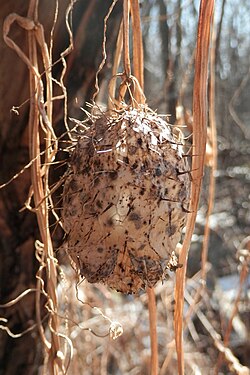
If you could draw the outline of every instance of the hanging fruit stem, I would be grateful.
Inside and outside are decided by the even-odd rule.
[[[123,54],[124,60],[124,73],[127,79],[129,79],[131,75],[130,55],[129,50],[129,18],[130,8],[130,4],[129,0],[124,0],[123,7],[123,38],[124,56]]]
[[[115,108],[115,103],[114,105],[115,97],[116,85],[118,68],[121,60],[123,44],[123,20],[121,20],[121,22],[117,39],[114,59],[112,71],[112,78],[109,83],[109,92],[108,105],[108,109],[111,110]]]
[[[113,77],[110,82],[109,89],[109,109],[116,107],[119,109],[122,107],[125,101],[125,96],[128,92],[132,107],[138,108],[140,104],[145,104],[145,97],[143,91],[144,80],[143,75],[143,51],[141,27],[140,20],[139,5],[138,1],[131,2],[128,0],[124,0],[123,5],[123,16],[117,40],[116,52],[113,69]],[[133,52],[133,69],[134,75],[132,75],[129,40],[130,16],[130,12],[132,17]],[[115,99],[115,93],[116,79],[118,76],[122,79],[121,85],[120,83],[118,101]],[[117,73],[119,65],[122,50],[123,48],[123,63],[124,69],[123,73]]]
[[[142,35],[140,18],[139,1],[131,1],[131,6],[132,26],[133,34],[132,38],[133,40],[133,59],[134,75],[137,79],[143,92],[144,89],[144,63],[143,50]],[[140,94],[142,93],[136,90],[135,95],[135,99],[138,103],[145,104],[145,96]]]
[[[144,67],[143,48],[141,27],[140,16],[139,4],[138,0],[134,1],[131,1],[132,31],[133,33],[133,61],[134,75],[136,79],[137,79],[142,90],[144,89]],[[157,328],[157,311],[154,288],[147,288],[148,304],[149,314],[150,332],[151,354],[151,375],[158,375],[158,351]],[[135,90],[135,101],[140,104],[145,104],[145,96],[141,94],[141,90]],[[124,28],[124,33],[127,32],[127,40],[129,30]],[[124,4],[128,2],[125,0]],[[126,51],[124,48],[124,53]]]

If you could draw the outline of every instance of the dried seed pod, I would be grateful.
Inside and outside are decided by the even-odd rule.
[[[134,293],[149,286],[153,287],[160,279],[164,278],[166,269],[176,269],[179,261],[175,255],[175,248],[180,239],[182,229],[185,224],[189,199],[190,178],[187,163],[183,156],[181,133],[177,137],[173,132],[173,128],[145,106],[138,109],[128,107],[124,111],[102,114],[79,139],[71,157],[69,173],[65,183],[63,198],[63,218],[64,228],[67,234],[68,252],[83,276],[91,283],[101,282],[119,291],[126,293]]]

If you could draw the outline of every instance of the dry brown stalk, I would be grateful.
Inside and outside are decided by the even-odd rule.
[[[203,289],[206,285],[207,262],[208,252],[208,248],[210,232],[209,219],[214,207],[215,191],[215,174],[217,167],[217,136],[216,127],[215,104],[215,56],[216,34],[216,30],[213,23],[210,54],[210,74],[209,97],[209,122],[208,133],[207,146],[209,144],[212,152],[208,155],[206,149],[206,166],[210,167],[209,178],[208,205],[206,216],[206,220],[205,224],[203,242],[202,246],[201,269],[201,275],[200,286],[197,290],[193,300],[194,304],[190,306],[185,318],[186,323],[188,322],[191,316],[193,310],[201,295]]]
[[[143,49],[142,36],[140,16],[139,1],[130,1],[131,7],[132,24],[133,36],[133,60],[134,74],[138,81],[142,89],[144,89],[144,64]],[[139,91],[135,91],[135,99],[138,103],[145,104],[145,97],[141,96]]]
[[[134,75],[137,79],[143,91],[144,87],[144,67],[142,35],[141,28],[140,13],[139,4],[138,0],[134,1],[130,1],[132,21],[133,41],[133,57]],[[149,317],[150,329],[151,351],[151,375],[158,375],[158,351],[157,328],[157,310],[155,297],[155,293],[153,288],[147,288],[148,301]],[[138,103],[143,104],[145,103],[145,97],[141,95],[139,90],[135,92],[135,99]],[[127,41],[129,37],[129,30],[124,29],[124,33],[127,32]],[[125,55],[126,50],[124,48],[124,59]],[[124,63],[125,65],[125,58]],[[125,38],[124,41],[125,44]]]
[[[178,369],[179,375],[184,375],[184,363],[183,340],[182,332],[183,330],[183,313],[184,299],[185,277],[186,273],[188,252],[192,236],[194,230],[201,188],[204,165],[206,141],[207,105],[207,97],[206,92],[207,88],[208,68],[208,59],[210,40],[211,21],[213,16],[214,0],[207,1],[201,0],[200,7],[198,28],[197,37],[197,45],[195,61],[195,73],[193,95],[193,136],[192,159],[192,173],[191,194],[190,209],[191,213],[188,218],[186,232],[179,260],[183,267],[176,272],[175,304],[175,316],[174,320],[175,329],[176,347],[178,359]]]
[[[53,203],[50,194],[49,181],[49,168],[53,163],[57,150],[57,138],[54,132],[52,124],[53,102],[53,93],[51,68],[53,64],[51,59],[53,43],[53,32],[57,18],[58,4],[56,6],[53,26],[51,31],[50,50],[45,40],[43,27],[38,20],[38,0],[31,0],[29,6],[27,18],[15,14],[11,14],[5,19],[3,31],[6,44],[13,49],[29,68],[29,77],[30,85],[29,136],[30,162],[28,166],[31,167],[31,177],[32,187],[30,190],[29,201],[25,206],[29,209],[29,203],[33,195],[35,208],[30,210],[36,213],[39,228],[42,240],[42,243],[37,247],[36,256],[40,264],[39,268],[36,275],[37,279],[36,298],[36,312],[37,324],[44,347],[45,353],[47,357],[44,371],[48,371],[51,374],[65,373],[64,359],[65,360],[61,347],[62,342],[61,338],[70,344],[69,340],[66,336],[59,333],[59,320],[57,316],[57,296],[56,292],[57,280],[57,260],[55,259],[50,231],[49,218],[49,211],[50,207]],[[8,36],[11,26],[15,22],[28,33],[28,56],[24,54],[20,47]],[[46,338],[43,325],[43,319],[41,317],[41,294],[45,295],[47,299],[46,307],[49,312],[49,320],[48,325],[50,329],[50,339]],[[39,52],[41,54],[43,67],[44,71],[40,74],[39,70],[38,57]],[[44,88],[42,78],[43,74],[45,78],[46,90],[46,99],[44,95]],[[44,143],[45,150],[41,153],[41,142]],[[67,50],[62,53],[61,58],[63,58],[68,51]],[[42,164],[41,155],[44,154],[44,163]],[[46,288],[44,278],[44,270],[46,274]]]
[[[148,301],[149,316],[150,328],[151,352],[151,375],[157,375],[158,373],[158,350],[157,329],[157,310],[156,305],[155,294],[154,289],[150,288],[147,289]]]
[[[208,246],[210,231],[209,220],[213,209],[215,196],[215,174],[217,167],[217,136],[216,127],[215,104],[215,57],[216,35],[216,30],[213,26],[212,33],[211,47],[210,58],[210,75],[209,98],[209,130],[211,146],[212,151],[209,162],[210,168],[208,200],[208,206],[206,216],[206,220],[204,232],[203,245],[202,250],[201,271],[202,285],[205,286],[206,276],[206,268],[208,253]]]
[[[130,5],[130,1],[128,0],[124,0],[123,5],[123,41],[124,57],[123,55],[124,61],[124,71],[126,78],[130,79],[131,73],[130,59],[129,44],[129,23]]]
[[[44,261],[46,261],[48,289],[48,293],[53,311],[57,310],[56,281],[57,275],[56,266],[53,254],[53,249],[51,237],[49,232],[48,213],[48,200],[45,200],[43,204],[37,209],[37,215],[38,223],[44,247]],[[31,160],[35,158],[40,154],[39,119],[39,102],[41,102],[37,90],[39,77],[30,70],[30,102],[29,125],[30,153]],[[60,345],[59,339],[57,334],[59,323],[56,315],[52,314],[50,323],[53,330],[51,330],[51,343],[46,342],[42,326],[40,323],[40,333],[44,340],[49,357],[48,361],[49,373],[54,374],[58,374],[58,370],[63,368],[58,356]],[[45,169],[46,175],[44,181],[41,172],[41,162],[39,157],[31,167],[31,179],[34,192],[34,197],[35,207],[39,205],[44,196],[49,189],[47,176],[48,170]],[[37,42],[35,33],[31,31],[28,34],[29,58],[32,65],[38,72],[37,49]],[[31,1],[28,13],[28,17],[38,23],[38,1]],[[48,92],[48,109],[47,117],[50,124],[52,115],[51,108],[52,103],[50,99],[52,95],[52,88],[51,83],[46,80]],[[37,283],[38,288],[36,310],[38,321],[41,319],[40,314],[40,278],[38,278]],[[43,55],[47,56],[45,44],[40,42],[40,47],[42,47]],[[46,136],[50,144],[51,130],[48,127]],[[45,158],[47,162],[50,160],[50,155],[47,154]]]

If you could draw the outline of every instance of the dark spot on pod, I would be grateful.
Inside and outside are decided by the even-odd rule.
[[[128,152],[130,155],[134,155],[136,152],[137,151],[137,147],[136,147],[132,145],[131,144],[128,148]]]
[[[125,164],[129,164],[129,158],[127,157],[123,157],[123,161]]]
[[[69,183],[69,188],[72,192],[76,192],[78,189],[78,184],[75,178],[72,178],[70,182]]]
[[[138,145],[141,146],[142,144],[142,140],[143,139],[139,138],[137,140]]]
[[[170,162],[169,162],[165,160],[164,161],[164,165],[166,169],[167,172],[171,172],[173,169],[173,168]]]
[[[109,175],[110,179],[114,180],[117,179],[118,175],[118,172],[114,170],[114,171],[109,172]]]
[[[162,175],[161,169],[160,168],[156,168],[155,171],[155,175],[158,177]]]
[[[113,222],[112,218],[109,218],[107,221],[107,226],[111,226],[109,227],[113,226]]]
[[[95,273],[95,270],[92,270],[91,267],[87,264],[82,263],[81,265],[81,269],[80,270],[81,276],[83,276],[91,283],[95,283],[101,281],[102,278],[101,275],[98,274],[98,269]]]
[[[100,181],[100,179],[98,177],[94,179],[94,184],[95,186],[99,185]]]
[[[131,221],[139,221],[141,219],[140,215],[134,212],[131,212],[129,215],[128,219]]]
[[[133,165],[131,167],[133,170],[137,168],[138,166],[138,162],[137,162],[133,163]]]
[[[81,194],[79,196],[81,202],[83,203],[87,203],[89,201],[90,197],[90,195],[88,194],[83,193],[85,192],[81,192]]]
[[[170,236],[170,237],[174,235],[176,231],[176,229],[177,229],[175,225],[170,225],[170,226],[166,228],[166,234]]]
[[[181,202],[184,201],[187,197],[188,199],[188,192],[185,188],[184,184],[181,184],[180,190],[179,191],[178,198]]]
[[[98,168],[99,168],[101,163],[99,159],[95,159],[93,162],[94,166]]]
[[[97,252],[102,253],[104,249],[102,247],[98,247],[97,250]]]
[[[101,201],[99,200],[96,201],[96,206],[99,208],[103,208],[103,205]]]
[[[118,265],[118,266],[121,270],[123,273],[125,271],[124,266],[122,262],[121,261]]]
[[[145,192],[145,188],[143,188],[141,189],[139,194],[142,196],[143,196]]]
[[[137,249],[139,250],[143,250],[144,249],[146,245],[145,244],[141,244],[141,246]],[[149,260],[149,257],[148,258]]]

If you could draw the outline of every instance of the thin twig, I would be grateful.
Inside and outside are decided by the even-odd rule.
[[[236,374],[241,375],[250,375],[250,370],[246,367],[241,365],[239,361],[234,355],[230,349],[226,348],[221,339],[221,337],[215,330],[209,321],[199,308],[196,305],[195,310],[196,314],[202,324],[212,338],[216,347],[220,352],[224,354],[225,357],[230,365],[230,367]],[[192,304],[192,298],[186,290],[185,295],[185,299],[189,302],[187,303]]]
[[[248,275],[250,262],[250,236],[244,239],[240,245],[240,247],[238,251],[239,255],[239,259],[241,263],[241,267],[239,285],[238,291],[236,296],[230,317],[224,334],[224,338],[223,343],[225,347],[228,347],[230,339],[230,337],[233,325],[233,321],[238,312],[241,295],[243,290],[244,284]],[[223,357],[225,357],[221,351],[217,363],[217,372],[218,372],[222,362]]]
[[[229,110],[230,114],[235,122],[241,130],[245,137],[248,139],[250,138],[250,132],[249,130],[244,123],[239,117],[235,109],[235,103],[239,96],[242,91],[246,85],[250,77],[250,67],[248,71],[244,76],[239,86],[235,91],[229,103]]]

